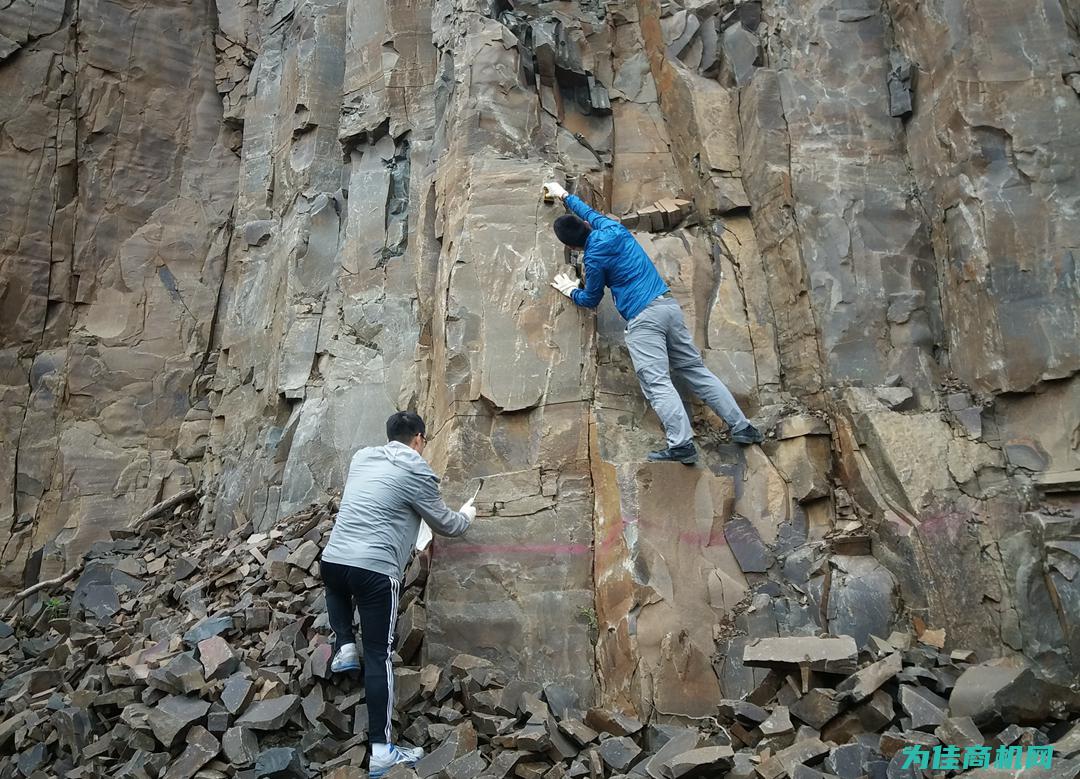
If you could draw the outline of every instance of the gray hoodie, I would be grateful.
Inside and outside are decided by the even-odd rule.
[[[421,518],[429,524],[433,532],[445,536],[461,536],[470,525],[467,516],[449,509],[441,498],[438,487],[439,481],[428,464],[416,451],[402,443],[392,441],[382,446],[362,448],[352,458],[338,515],[322,557],[324,561],[359,567],[401,580],[419,531]]]

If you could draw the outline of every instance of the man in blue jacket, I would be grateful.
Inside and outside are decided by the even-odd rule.
[[[355,671],[361,668],[353,624],[354,605],[360,617],[371,752],[369,777],[377,779],[398,763],[413,765],[424,755],[421,748],[408,749],[394,745],[391,737],[394,685],[392,655],[400,585],[423,518],[441,536],[461,536],[477,515],[471,499],[457,512],[448,509],[439,493],[439,480],[422,456],[427,441],[424,421],[413,412],[396,412],[386,421],[387,445],[362,448],[352,457],[338,514],[320,562],[330,625],[334,633],[335,653],[330,666],[333,672]]]
[[[595,211],[555,182],[544,184],[545,194],[561,199],[572,213],[556,218],[553,229],[560,241],[573,249],[584,250],[585,288],[566,274],[558,274],[551,285],[580,307],[595,308],[602,299],[605,286],[610,287],[617,311],[627,322],[625,338],[643,393],[665,428],[668,448],[648,453],[649,461],[675,461],[693,465],[698,457],[689,418],[672,381],[671,374],[676,374],[730,426],[732,440],[741,444],[760,443],[764,438],[743,413],[728,389],[705,365],[686,325],[681,308],[643,249],[630,232],[618,222]]]

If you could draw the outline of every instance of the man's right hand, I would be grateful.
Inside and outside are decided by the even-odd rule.
[[[548,182],[543,185],[543,195],[546,197],[553,197],[562,200],[567,197],[568,193],[562,186],[555,182]]]
[[[466,516],[470,524],[475,519],[477,511],[473,503],[472,498],[459,508],[459,513],[460,513]]]

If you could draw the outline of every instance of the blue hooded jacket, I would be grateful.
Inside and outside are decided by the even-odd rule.
[[[568,195],[563,202],[575,215],[589,223],[592,229],[586,241],[584,258],[586,288],[573,291],[571,298],[579,307],[595,308],[603,297],[605,285],[610,287],[616,308],[622,317],[628,321],[637,315],[658,296],[669,290],[650,259],[627,228],[616,221],[595,211],[575,195]]]

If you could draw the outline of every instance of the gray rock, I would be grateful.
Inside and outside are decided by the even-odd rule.
[[[243,726],[235,726],[228,729],[222,739],[222,748],[225,755],[232,764],[239,767],[245,767],[254,763],[258,755],[259,746],[257,736],[251,728]]]
[[[774,561],[774,557],[761,539],[756,529],[748,519],[736,515],[724,524],[724,536],[740,567],[744,573],[754,572],[764,573],[771,567]]]
[[[187,745],[182,753],[169,767],[161,779],[192,779],[199,770],[219,753],[221,746],[217,739],[203,727],[195,726],[188,731],[187,738]]]
[[[983,745],[984,739],[979,729],[970,717],[948,717],[934,730],[934,734],[945,744],[963,747]]]
[[[165,698],[158,702],[149,713],[147,719],[155,737],[166,747],[171,747],[178,735],[206,715],[210,707],[209,703],[190,696],[173,695]]]
[[[667,779],[665,764],[682,754],[695,749],[701,744],[701,734],[695,729],[680,727],[676,731],[672,732],[662,746],[658,747],[656,743],[649,743],[649,750],[654,753],[648,758],[637,764],[636,768],[643,769],[652,779]],[[650,732],[655,727],[651,725]]]
[[[864,745],[857,743],[840,745],[830,750],[823,763],[824,770],[843,779],[857,779],[865,773],[864,767],[873,751]]]
[[[300,706],[300,699],[297,695],[288,694],[279,697],[253,702],[237,721],[236,725],[245,725],[255,730],[277,730],[283,727],[292,715]]]
[[[770,716],[764,721],[760,723],[760,729],[763,735],[767,737],[789,734],[795,732],[789,715],[789,708],[778,705],[773,707]]]
[[[764,762],[760,764],[757,770],[762,779],[778,779],[785,773],[790,776],[797,765],[809,765],[820,761],[820,758],[829,752],[829,747],[817,738],[809,738],[796,741],[793,745],[780,751]]]
[[[882,635],[887,632],[895,617],[897,593],[897,583],[891,572],[874,557],[833,555],[830,562],[834,569],[828,598],[827,613],[831,633],[850,635],[860,647],[867,645],[872,634]]]
[[[1036,725],[1046,720],[1052,710],[1074,712],[1080,711],[1080,694],[1066,688],[1046,682],[1036,677],[1032,670],[984,663],[967,668],[958,679],[949,699],[949,713],[953,716],[970,716],[979,727],[992,723],[1003,722]]]
[[[45,744],[38,742],[28,749],[21,751],[16,761],[16,766],[21,774],[25,777],[29,777],[40,767],[44,764],[49,755],[48,749]]]
[[[642,753],[641,749],[630,737],[613,737],[602,740],[598,749],[601,759],[610,769],[620,772],[626,771],[638,758]]]
[[[879,688],[902,670],[902,660],[900,654],[895,652],[889,654],[880,660],[861,669],[837,685],[836,691],[844,695],[849,702],[858,703],[868,698]]]
[[[791,715],[819,731],[845,708],[845,698],[834,690],[826,688],[814,688],[789,707]]]
[[[748,83],[756,70],[755,64],[758,58],[760,43],[756,35],[740,25],[731,25],[721,35],[721,49],[723,56],[723,68],[729,72],[734,84],[741,87]]]
[[[900,685],[899,700],[903,709],[911,719],[911,727],[917,730],[932,731],[944,722],[947,715],[948,703],[935,694],[925,688],[908,685]]]
[[[254,684],[242,674],[238,673],[229,677],[221,694],[221,702],[232,715],[238,715],[250,701],[254,693]]]
[[[265,750],[258,755],[255,764],[255,775],[261,779],[308,779],[308,774],[303,766],[300,755],[296,749],[292,748],[279,747]]]
[[[486,764],[480,752],[474,750],[454,760],[444,769],[443,776],[447,779],[472,779],[481,775],[486,768]]]
[[[183,639],[186,644],[193,647],[203,640],[232,630],[234,626],[232,616],[219,616],[204,618],[184,634]]]
[[[707,746],[681,753],[665,763],[666,769],[672,779],[706,779],[726,772],[733,764],[734,751],[728,746]]]

